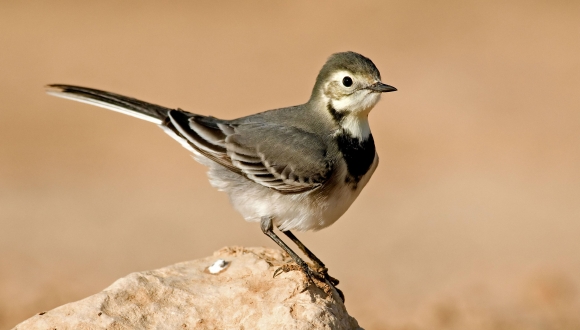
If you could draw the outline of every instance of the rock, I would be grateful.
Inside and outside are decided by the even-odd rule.
[[[156,270],[133,273],[116,281],[103,291],[82,300],[64,305],[49,311],[40,313],[14,327],[18,330],[31,329],[250,329],[360,329],[356,320],[349,316],[335,289],[331,289],[329,295],[313,285],[303,292],[304,278],[300,272],[287,272],[273,278],[274,270],[290,260],[281,251],[264,248],[227,247],[218,251],[211,257],[180,263]],[[220,264],[219,259],[226,260]]]

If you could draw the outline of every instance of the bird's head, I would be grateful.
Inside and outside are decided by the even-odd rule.
[[[371,60],[355,52],[342,52],[331,55],[319,73],[309,102],[316,103],[319,107],[323,104],[336,120],[340,122],[365,121],[370,111],[380,99],[381,93],[396,91],[395,87],[382,83],[379,71]]]
[[[355,113],[362,112],[367,112],[379,101],[381,93],[396,91],[395,87],[388,85],[382,83],[379,71],[371,60],[355,52],[344,52],[331,55],[319,73],[312,95],[311,99],[322,99],[337,111],[341,112],[346,111]]]

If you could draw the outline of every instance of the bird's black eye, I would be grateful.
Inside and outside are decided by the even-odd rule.
[[[352,86],[353,82],[351,78],[349,76],[345,76],[342,81],[342,82],[344,86],[348,87]]]

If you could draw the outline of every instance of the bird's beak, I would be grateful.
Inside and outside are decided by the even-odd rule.
[[[368,89],[373,91],[382,93],[385,92],[390,92],[397,91],[397,88],[394,87],[386,84],[383,84],[382,82],[378,82],[374,84],[373,84],[368,87]]]

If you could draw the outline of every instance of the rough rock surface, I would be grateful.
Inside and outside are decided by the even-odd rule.
[[[64,305],[49,311],[40,313],[14,327],[18,330],[31,329],[217,329],[360,329],[355,319],[349,316],[335,290],[330,296],[313,286],[302,292],[304,280],[300,272],[288,272],[272,278],[274,271],[289,260],[281,251],[263,248],[226,247],[218,251],[211,257],[180,263],[156,270],[134,273],[118,280],[103,291],[82,300]],[[217,274],[211,274],[208,269],[218,258],[227,261],[227,267]]]

